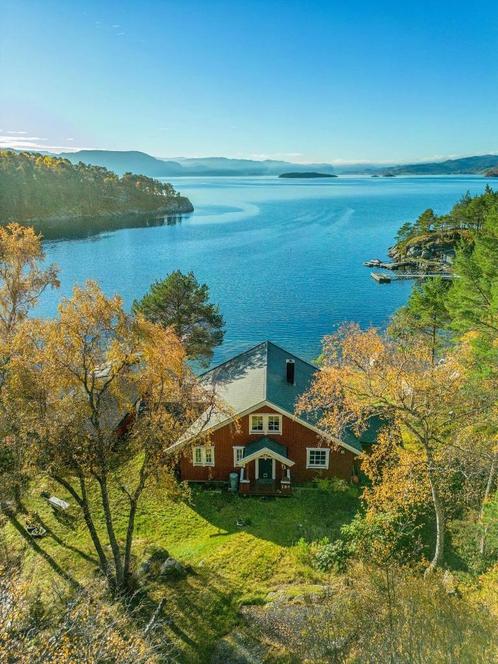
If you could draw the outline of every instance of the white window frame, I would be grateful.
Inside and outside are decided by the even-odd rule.
[[[254,435],[261,434],[278,435],[282,435],[282,430],[283,418],[281,414],[275,413],[253,413],[249,415],[249,434]],[[261,417],[263,420],[263,429],[259,429],[255,430],[252,426],[252,417]],[[279,431],[269,429],[269,418],[272,417],[278,418],[279,422]]]
[[[281,434],[282,428],[282,416],[277,414],[268,414],[266,421],[266,425],[267,431],[268,433]],[[278,430],[270,429],[270,418],[276,418],[278,422]]]
[[[237,462],[241,460],[243,457],[245,447],[243,446],[233,446],[233,463],[235,468],[237,466]],[[240,458],[238,458],[239,451],[240,453],[241,451]]]
[[[211,467],[215,466],[215,450],[214,446],[194,446],[192,454],[192,462],[194,466]],[[201,460],[200,462],[196,460],[196,453],[197,449],[201,451]],[[211,454],[211,461],[206,461],[206,450],[210,450]]]
[[[325,447],[314,447],[312,448],[306,448],[306,469],[329,469],[330,449]],[[311,452],[318,452],[316,451],[325,452],[325,464],[311,464],[310,460]]]

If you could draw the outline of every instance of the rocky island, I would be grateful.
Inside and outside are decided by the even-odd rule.
[[[317,172],[313,171],[308,172],[293,172],[283,173],[278,176],[280,178],[298,179],[299,178],[309,179],[318,178],[334,178],[339,177],[334,174]]]
[[[193,207],[189,199],[179,194],[171,184],[140,175],[129,173],[119,176],[103,167],[87,165],[82,163],[74,164],[66,159],[29,152],[0,151],[0,225],[12,221],[38,226],[49,224],[53,230],[59,225],[77,224],[87,226],[89,230],[104,219],[114,220],[123,217],[131,217],[153,219],[172,215],[176,216],[192,212]]]

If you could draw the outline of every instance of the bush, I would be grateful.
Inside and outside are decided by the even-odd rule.
[[[316,477],[313,481],[316,486],[320,491],[328,493],[342,493],[349,492],[352,488],[344,479],[336,478],[324,478]]]
[[[350,556],[350,552],[348,546],[345,541],[339,539],[333,542],[325,544],[319,547],[314,556],[314,566],[321,571],[328,571],[333,568],[339,572],[345,571],[346,563]]]
[[[326,537],[319,540],[310,542],[306,542],[303,537],[299,540],[296,546],[298,558],[303,562],[320,571],[325,572],[334,569],[339,572],[344,570],[348,559],[350,556],[350,551],[346,542],[341,539],[336,540],[332,542]]]

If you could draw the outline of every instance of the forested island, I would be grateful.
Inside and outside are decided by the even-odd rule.
[[[194,208],[188,198],[182,196],[169,184],[141,175],[126,173],[120,177],[106,168],[79,163],[73,165],[68,159],[29,152],[0,151],[0,224],[16,221],[23,224],[43,222],[61,223],[71,221],[88,220],[91,226],[91,219],[131,215],[139,217],[143,215],[175,215],[192,212]]]
[[[309,178],[309,179],[316,178],[335,178],[338,176],[334,174],[312,171],[306,172],[291,172],[283,173],[278,176],[280,178],[287,178],[291,179],[302,178],[304,179]]]

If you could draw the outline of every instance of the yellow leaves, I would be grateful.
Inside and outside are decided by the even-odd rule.
[[[463,391],[466,379],[466,372],[457,352],[450,354],[437,364],[433,363],[430,345],[425,338],[412,337],[408,340],[393,339],[373,329],[362,331],[356,326],[348,326],[333,336],[325,339],[322,360],[323,367],[308,393],[304,395],[299,404],[300,411],[321,411],[321,425],[335,435],[346,426],[355,421],[360,429],[371,415],[377,415],[402,426],[411,428],[415,435],[435,439],[445,434],[450,422],[464,416],[465,402]]]
[[[10,224],[4,227],[0,227],[0,338],[7,339],[13,332],[17,325],[25,319],[30,309],[35,305],[38,298],[47,286],[58,287],[57,269],[54,265],[42,270],[39,264],[44,257],[40,236],[31,228],[24,227],[17,224]]]

